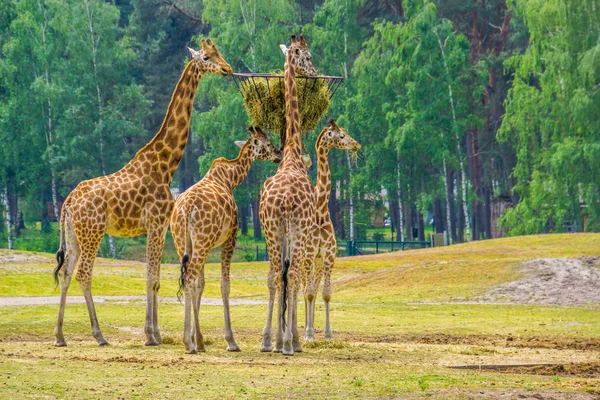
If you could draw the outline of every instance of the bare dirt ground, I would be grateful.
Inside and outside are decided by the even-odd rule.
[[[452,389],[448,390],[441,390],[431,396],[427,395],[423,397],[434,399],[439,399],[458,398],[462,400],[543,400],[598,400],[598,395],[590,393],[558,392],[554,391],[530,391],[515,389],[493,389],[471,390],[465,390]]]
[[[502,303],[525,304],[564,305],[575,305],[600,304],[600,256],[596,257],[564,258],[549,258],[528,260],[522,263],[521,270],[525,275],[522,279],[506,283],[489,291],[481,297],[472,300],[476,303]]]

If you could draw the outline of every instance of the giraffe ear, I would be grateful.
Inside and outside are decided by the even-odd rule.
[[[286,45],[282,44],[280,44],[280,48],[284,55],[288,55],[287,54],[288,49]]]
[[[239,148],[243,148],[244,146],[247,142],[248,141],[236,141],[233,143],[239,147]]]
[[[337,131],[338,127],[336,123],[336,120],[332,118],[331,117],[328,121],[329,128],[330,126],[332,129],[336,129]]]
[[[307,44],[305,40],[304,35],[301,35],[300,40],[300,44],[305,47],[307,47]]]
[[[192,58],[196,59],[195,58],[199,57],[200,53],[200,52],[195,50],[190,47],[188,47],[188,51],[189,51],[192,57]]]

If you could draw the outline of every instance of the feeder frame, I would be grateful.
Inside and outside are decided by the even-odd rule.
[[[277,80],[279,84],[284,84],[284,75],[264,73],[233,73],[231,75],[240,93],[244,96],[247,91],[253,88],[258,94],[265,116],[268,108],[267,106],[271,99],[270,95],[263,98],[257,88],[255,79],[260,78],[265,80],[268,88],[268,93],[270,93],[270,88],[273,83],[268,82],[271,80]],[[323,80],[327,86],[330,101],[343,82],[344,78],[340,76],[309,76],[297,75],[296,79],[314,80],[313,89],[317,80]],[[286,130],[283,127],[280,132],[280,148],[283,152],[283,147],[285,143]],[[284,90],[281,93],[281,103],[285,105]],[[299,101],[299,107],[301,107],[304,100],[304,95]],[[285,118],[284,116],[281,126],[285,127]],[[304,86],[307,87],[308,83],[307,81]],[[305,89],[304,94],[307,93]]]

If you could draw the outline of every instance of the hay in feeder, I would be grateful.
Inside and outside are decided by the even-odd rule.
[[[285,130],[285,87],[283,79],[271,79],[267,82],[266,78],[256,78],[252,81],[247,81],[244,88],[243,95],[246,108],[253,125],[274,131],[280,131]],[[330,106],[329,90],[323,79],[307,79],[299,76],[296,80],[299,106],[300,110],[301,132],[313,130]]]

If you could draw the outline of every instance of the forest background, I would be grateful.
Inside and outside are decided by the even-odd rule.
[[[2,203],[0,246],[55,252],[59,243],[55,216],[63,199],[82,180],[114,172],[123,166],[160,128],[172,91],[188,58],[186,46],[198,47],[200,37],[210,37],[236,72],[268,72],[282,69],[284,60],[278,45],[295,33],[304,33],[319,73],[346,77],[327,113],[364,146],[357,167],[351,168],[346,152],[331,151],[332,185],[330,208],[338,238],[349,238],[351,209],[355,239],[378,239],[368,231],[378,216],[389,215],[393,240],[426,240],[425,230],[447,231],[452,243],[509,235],[574,231],[600,231],[600,0],[112,0],[3,0],[0,4],[0,192]],[[203,177],[213,159],[237,155],[233,141],[246,138],[249,122],[242,98],[231,78],[212,76],[203,78],[196,97],[189,143],[172,187],[182,192]],[[276,167],[257,161],[245,182],[235,192],[240,212],[241,234],[262,240],[257,210],[261,185]],[[322,125],[306,135],[306,149],[314,157],[314,141]],[[117,240],[111,255],[124,251],[129,242]],[[315,165],[308,172],[315,178]]]

